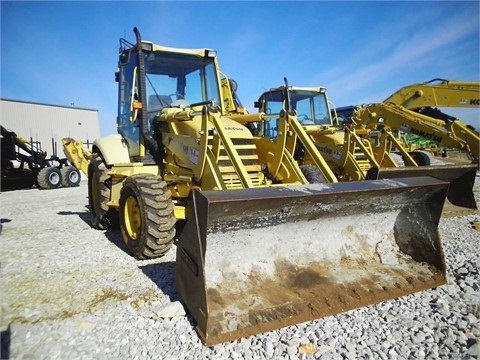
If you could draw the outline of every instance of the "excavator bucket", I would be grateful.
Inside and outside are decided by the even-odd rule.
[[[449,184],[433,177],[411,177],[392,180],[385,180],[245,189],[230,191],[194,191],[187,221],[177,243],[176,264],[176,285],[183,302],[197,323],[197,331],[204,344],[212,345],[327,316],[445,284],[445,263],[437,228]]]
[[[473,190],[476,174],[478,169],[476,164],[470,164],[468,165],[448,165],[430,166],[410,167],[388,168],[371,168],[367,173],[366,180],[381,179],[393,179],[401,177],[432,176],[450,183],[449,189],[447,195],[448,201],[454,205],[477,210],[477,206]]]

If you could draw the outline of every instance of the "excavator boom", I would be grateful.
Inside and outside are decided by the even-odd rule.
[[[413,84],[403,87],[383,101],[385,103],[391,103],[403,106],[408,109],[415,109],[427,106],[470,108],[480,108],[480,82],[465,82],[440,79],[434,79],[424,83]]]

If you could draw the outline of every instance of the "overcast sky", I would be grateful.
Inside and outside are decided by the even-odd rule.
[[[435,78],[466,81],[480,81],[479,38],[479,1],[369,1],[271,1],[167,1],[137,2],[121,1],[43,2],[5,1],[1,0],[1,97],[11,99],[88,108],[99,110],[102,136],[115,132],[117,89],[114,76],[117,66],[118,46],[121,36],[134,43],[133,26],[138,27],[144,39],[161,45],[190,48],[212,48],[217,50],[222,71],[238,82],[238,94],[244,106],[254,112],[253,103],[264,90],[281,85],[285,76],[290,84],[300,86],[325,86],[333,103],[338,106],[382,101],[395,91],[406,85],[428,81]],[[465,111],[460,114],[465,122],[479,128],[480,110]]]

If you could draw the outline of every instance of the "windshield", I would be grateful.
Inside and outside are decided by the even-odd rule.
[[[306,90],[289,90],[291,110],[295,110],[299,121],[302,125],[331,125],[331,120],[327,100],[325,93],[316,91]],[[264,96],[263,111],[268,115],[274,115],[278,114],[287,107],[286,101],[283,90],[267,92]],[[278,125],[279,118],[275,117],[270,117],[264,124],[264,135],[273,139],[277,137]]]
[[[306,90],[290,90],[289,94],[291,103],[291,110],[295,110],[300,122],[305,125],[311,124],[320,125],[330,125],[330,119],[329,110],[325,93],[321,92]],[[266,93],[264,98],[265,102],[265,113],[270,114],[278,114],[281,110],[286,108],[286,99],[284,103],[283,91],[274,91]]]
[[[305,90],[292,90],[290,93],[291,103],[292,109],[296,111],[299,121],[304,125],[331,125],[330,116],[326,97],[324,93]]]
[[[144,54],[145,58],[145,78],[148,126],[150,132],[153,119],[163,107],[172,106],[187,106],[194,103],[213,101],[218,104],[220,100],[215,58],[186,54],[157,51]],[[117,130],[129,144],[131,156],[139,154],[139,124],[136,120],[132,103],[139,100],[138,58],[131,48],[120,52],[119,69],[116,77],[119,84],[119,94],[117,124]]]
[[[168,106],[187,106],[191,104],[213,100],[218,104],[220,98],[214,59],[182,54],[173,54],[158,51],[146,54],[145,61],[146,74],[147,106],[148,112],[155,111]]]

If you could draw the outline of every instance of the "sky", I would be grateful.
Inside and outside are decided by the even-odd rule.
[[[255,112],[253,104],[265,90],[282,85],[285,76],[292,86],[324,86],[335,106],[381,102],[401,87],[438,78],[463,81],[480,81],[479,39],[480,35],[479,1],[212,1],[52,1],[1,1],[1,78],[0,97],[10,99],[86,108],[99,110],[101,136],[116,133],[117,89],[114,74],[117,69],[119,38],[135,41],[133,27],[139,28],[143,39],[160,45],[183,48],[211,48],[217,50],[221,71],[238,83],[238,94],[244,106],[251,112]],[[475,127],[480,127],[480,110],[465,110],[449,109],[448,113]]]

